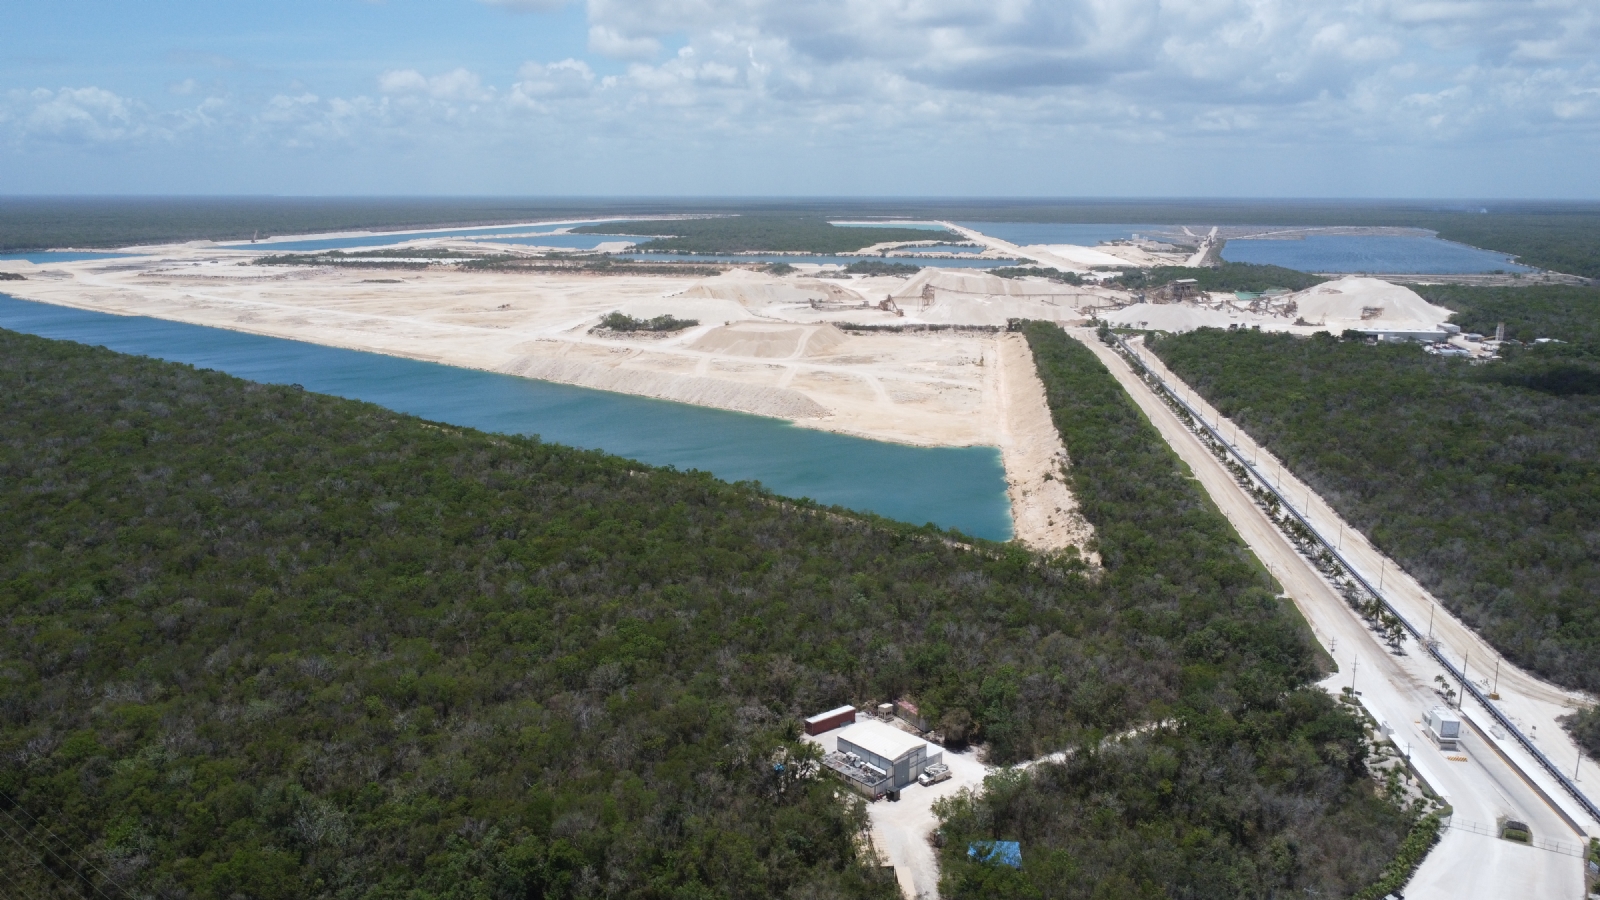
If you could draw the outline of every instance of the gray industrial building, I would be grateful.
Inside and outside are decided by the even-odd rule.
[[[837,730],[837,751],[849,760],[852,756],[859,760],[858,767],[871,772],[881,772],[885,789],[898,790],[916,782],[917,777],[931,764],[942,762],[942,751],[913,735],[877,720],[864,720]]]

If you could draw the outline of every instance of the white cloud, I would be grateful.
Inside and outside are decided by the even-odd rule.
[[[693,156],[763,146],[745,157],[752,168],[766,164],[774,149],[797,156],[960,151],[981,156],[984,146],[1064,158],[1087,147],[1224,148],[1441,147],[1514,141],[1565,141],[1577,148],[1600,137],[1600,9],[1593,0],[991,0],[610,0],[586,0],[588,61],[579,46],[523,65],[514,74],[480,65],[446,69],[398,67],[375,73],[367,91],[330,91],[322,83],[278,89],[268,102],[230,95],[200,99],[215,83],[178,82],[167,97],[135,99],[92,89],[11,92],[0,105],[0,135],[36,141],[123,142],[205,133],[213,140],[299,147],[346,145],[526,146],[544,140],[641,158],[674,146]],[[525,11],[554,8],[547,0],[480,0]],[[161,113],[148,107],[165,102],[192,105]]]
[[[152,131],[140,106],[134,101],[98,87],[77,88],[21,90],[10,91],[6,96],[6,114],[3,120],[8,126],[13,140],[53,142],[90,145],[119,143],[149,137]]]
[[[386,93],[407,93],[426,92],[428,88],[428,82],[425,76],[415,70],[393,70],[382,73],[378,78],[380,90]]]
[[[613,59],[646,59],[656,57],[661,49],[660,41],[653,37],[628,37],[616,28],[597,25],[589,29],[588,46],[591,51]]]
[[[596,88],[596,75],[586,62],[569,58],[555,63],[545,64],[530,62],[523,65],[519,71],[519,81],[514,84],[511,97],[514,105],[528,105],[547,100],[581,97],[589,95]]]
[[[387,71],[380,75],[378,81],[382,93],[397,95],[424,95],[435,100],[458,101],[485,101],[492,95],[492,90],[484,88],[478,75],[461,67],[439,75],[428,77],[412,69]]]

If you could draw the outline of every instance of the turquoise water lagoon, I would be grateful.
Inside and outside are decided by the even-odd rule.
[[[289,340],[140,317],[124,317],[21,300],[0,294],[0,327],[215,369],[259,382],[300,384],[310,390],[366,401],[431,420],[502,433],[537,435],[547,441],[601,450],[653,464],[703,470],[730,481],[758,481],[775,492],[921,524],[929,522],[995,541],[1010,539],[1012,527],[999,451],[992,447],[922,448],[856,438],[803,428],[779,420]]]

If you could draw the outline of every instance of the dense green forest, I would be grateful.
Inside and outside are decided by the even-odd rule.
[[[1077,272],[1063,272],[1054,268],[1031,266],[1020,266],[1018,267],[1002,267],[985,270],[989,274],[1003,278],[1018,279],[1026,277],[1041,277],[1054,282],[1076,285],[1080,285],[1084,282],[1082,278]]]
[[[924,241],[943,237],[957,238],[952,232],[907,228],[835,226],[822,217],[769,215],[740,216],[692,219],[616,222],[573,228],[574,233],[662,235],[637,247],[642,251],[701,253],[734,253],[756,251],[832,254],[854,252],[875,244],[894,241]]]
[[[1574,344],[1600,348],[1600,288],[1562,285],[1539,285],[1524,287],[1470,287],[1454,285],[1416,285],[1411,288],[1431,302],[1456,311],[1449,321],[1461,326],[1463,330],[1493,336],[1497,324],[1505,323],[1509,339],[1530,343],[1539,338],[1553,338]]]
[[[1428,356],[1414,345],[1375,346],[1325,337],[1304,339],[1272,334],[1204,330],[1155,340],[1150,347],[1185,381],[1281,458],[1351,522],[1510,658],[1558,684],[1600,691],[1600,556],[1600,398],[1589,361],[1565,359],[1560,345],[1526,349],[1508,361],[1481,366]],[[1493,308],[1498,292],[1489,292],[1476,308]],[[1543,297],[1559,296],[1562,289],[1539,289]]]
[[[1299,291],[1321,283],[1327,279],[1296,270],[1270,265],[1224,262],[1215,267],[1195,267],[1158,266],[1147,269],[1130,269],[1117,278],[1117,283],[1130,290],[1160,287],[1179,279],[1194,279],[1201,291],[1264,291],[1277,288]]]
[[[990,778],[982,795],[948,802],[942,829],[945,896],[958,898],[1035,897],[1070,898],[1348,896],[1372,881],[1393,855],[1410,817],[1374,794],[1365,770],[1362,725],[1321,690],[1306,686],[1311,657],[1292,605],[1276,598],[1272,583],[1170,449],[1093,354],[1052,324],[1030,323],[1026,329],[1053,416],[1072,460],[1070,483],[1085,516],[1096,528],[1109,592],[1130,598],[1161,598],[1157,607],[1141,609],[1149,639],[1181,647],[1180,696],[1166,713],[1172,724],[1131,740],[1079,742],[1066,762]],[[968,859],[967,848],[975,840],[1020,840],[1025,860],[1021,872]]]
[[[465,260],[498,259],[502,261],[513,258],[507,255],[491,255],[433,248],[375,248],[373,249],[347,252],[337,250],[312,253],[291,253],[259,256],[252,261],[254,265],[269,266],[307,266],[349,264],[364,265],[376,260],[389,262],[420,259],[441,260]]]
[[[711,277],[719,275],[728,269],[727,265],[671,261],[648,262],[599,253],[553,253],[529,257],[491,255],[456,263],[457,269],[531,274],[553,272],[609,276],[664,275],[687,277]]]
[[[363,404],[81,346],[0,332],[0,679],[1,868],[30,896],[147,895],[174,897],[894,896],[857,855],[863,812],[801,764],[796,716],[838,704],[913,695],[936,720],[970,721],[997,764],[1174,717],[1176,740],[1234,766],[1206,776],[1254,798],[1263,765],[1295,818],[1168,805],[1175,833],[1208,837],[1207,870],[1247,871],[1264,852],[1279,860],[1271,883],[1355,883],[1375,873],[1402,828],[1383,808],[1363,809],[1357,849],[1334,856],[1283,842],[1353,814],[1343,792],[1361,767],[1353,723],[1291,689],[1313,673],[1308,638],[1241,549],[1190,493],[1157,511],[1141,508],[1182,479],[1174,472],[1153,492],[1094,500],[1108,574],[1096,577],[1080,563],[778,498],[759,489],[524,439],[443,427]],[[1202,531],[1154,530],[1173,512]],[[1083,853],[1108,859],[1095,833],[1082,835]],[[1197,880],[1195,896],[1235,896]],[[1287,701],[1310,711],[1272,719]]]
[[[1520,262],[1543,269],[1577,275],[1592,279],[1600,279],[1600,210],[1559,208],[1488,216],[1457,216],[1431,222],[1425,226],[1435,229],[1441,238],[1516,255]]]
[[[921,266],[909,263],[891,262],[886,262],[878,260],[863,260],[851,263],[842,270],[845,274],[872,276],[912,276],[921,271]]]
[[[1497,202],[1485,213],[1473,205],[1451,208],[1424,202],[1324,201],[1042,200],[707,200],[662,198],[552,199],[528,198],[203,198],[11,197],[0,203],[0,252],[68,247],[110,247],[194,239],[239,240],[256,234],[277,235],[361,229],[392,230],[582,218],[737,214],[747,217],[898,217],[971,221],[1160,224],[1409,226],[1435,230],[1444,238],[1517,255],[1528,265],[1600,279],[1600,207],[1592,203]]]

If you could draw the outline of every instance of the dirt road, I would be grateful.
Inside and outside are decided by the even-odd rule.
[[[999,335],[997,357],[999,404],[1003,412],[1000,446],[1011,500],[1015,539],[1037,550],[1057,551],[1073,545],[1086,552],[1086,558],[1098,566],[1098,555],[1085,549],[1094,532],[1091,525],[1084,519],[1062,473],[1070,463],[1053,420],[1027,342],[1020,333]]]
[[[984,778],[992,772],[971,749],[959,752],[943,748],[943,761],[951,770],[951,779],[932,786],[912,785],[902,790],[901,801],[879,800],[868,805],[872,843],[886,864],[893,866],[903,894],[909,900],[937,900],[939,875],[937,853],[928,838],[939,823],[932,807],[936,801],[964,790],[981,791]],[[837,749],[837,733],[829,732],[815,736],[806,736],[802,739],[816,744],[827,754]]]

